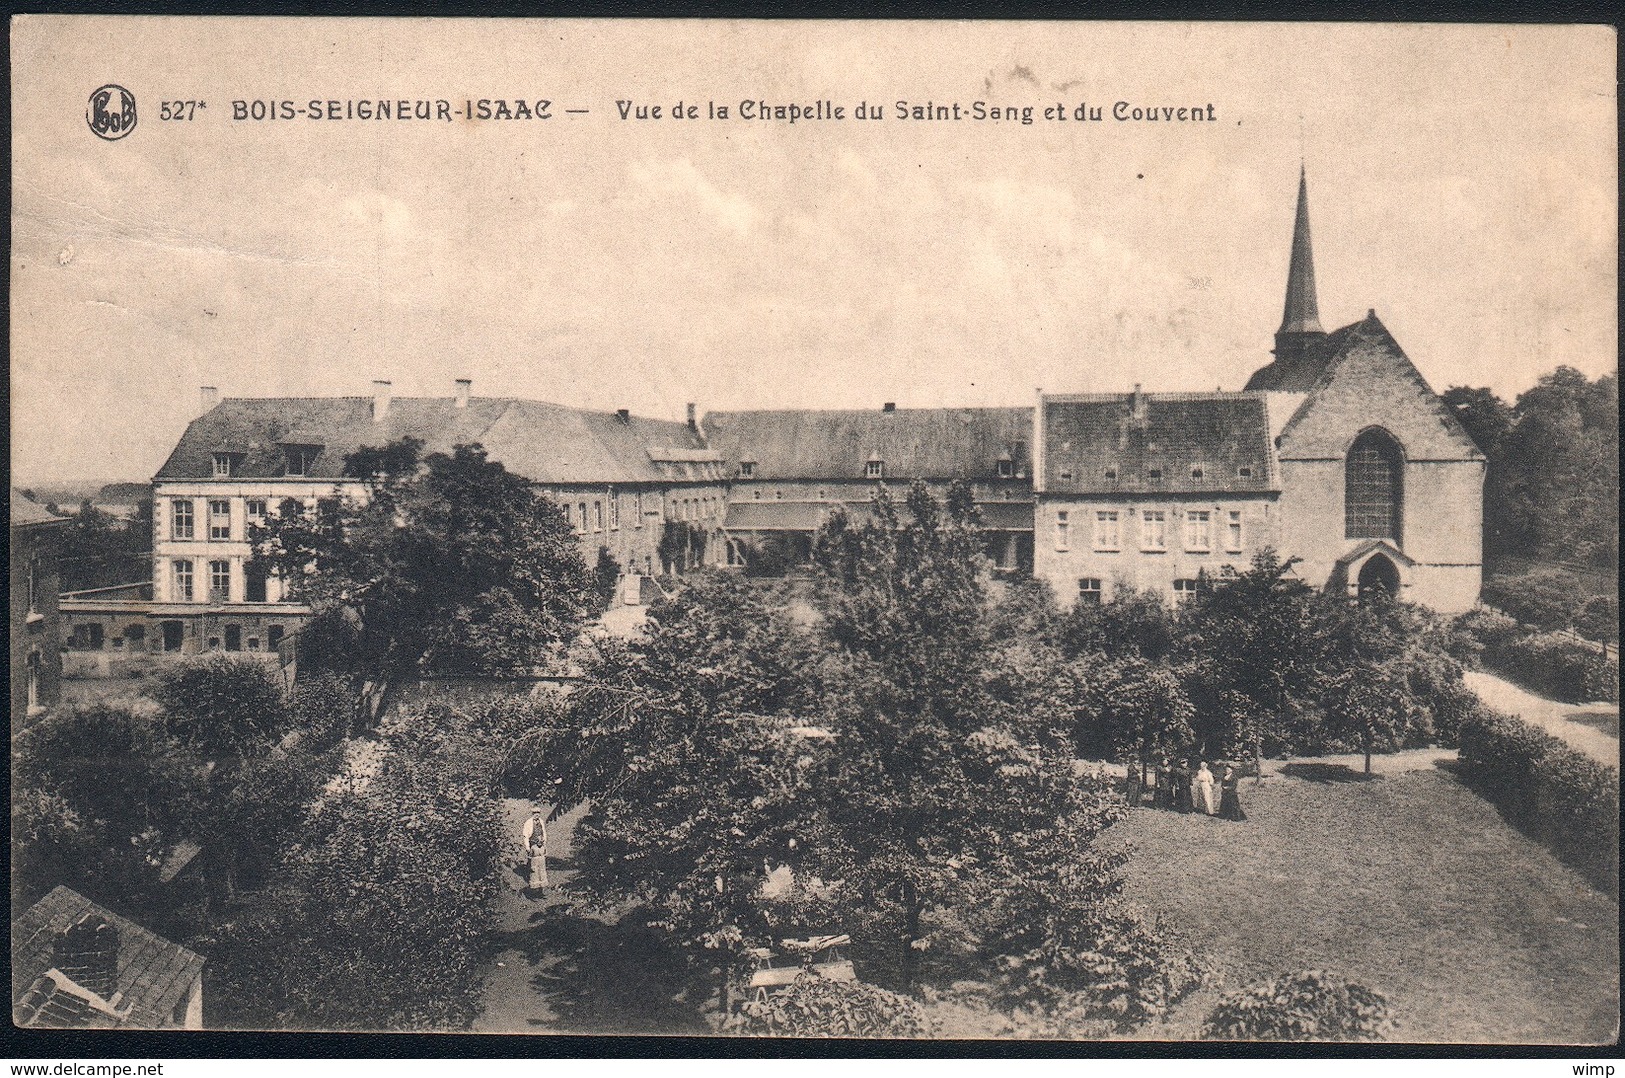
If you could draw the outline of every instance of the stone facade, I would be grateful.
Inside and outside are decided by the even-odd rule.
[[[13,733],[60,699],[62,668],[62,620],[59,607],[59,578],[56,553],[57,535],[63,522],[13,491],[9,534],[10,648],[10,698]]]

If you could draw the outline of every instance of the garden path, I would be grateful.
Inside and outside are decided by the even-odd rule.
[[[1497,675],[1481,671],[1467,671],[1464,676],[1465,683],[1486,705],[1505,713],[1516,715],[1600,762],[1618,768],[1620,757],[1618,730],[1618,704],[1603,703],[1565,704],[1536,695]],[[1586,721],[1575,721],[1582,716]]]

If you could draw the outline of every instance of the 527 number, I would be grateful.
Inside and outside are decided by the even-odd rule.
[[[166,101],[161,102],[160,111],[160,121],[191,121],[194,117],[196,110],[206,108],[206,102],[191,100],[186,100]]]

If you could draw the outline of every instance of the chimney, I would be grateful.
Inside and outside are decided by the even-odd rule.
[[[630,409],[622,408],[616,411],[617,418],[622,424],[630,424]]]
[[[62,931],[53,944],[54,966],[76,983],[106,1000],[113,996],[116,986],[119,945],[117,928],[99,915],[87,913]]]
[[[214,409],[219,404],[219,389],[214,386],[201,386],[200,395],[199,416],[203,415]]]
[[[883,412],[888,413],[895,412],[896,408],[895,402],[885,402],[883,405]]]
[[[1035,387],[1035,397],[1033,413],[1032,447],[1032,482],[1035,496],[1044,493],[1044,460],[1045,452],[1044,403],[1043,390]]]
[[[470,399],[472,380],[465,378],[455,379],[455,408],[466,408]]]
[[[698,431],[697,412],[697,406],[695,402],[691,402],[686,405],[686,410],[687,424],[691,431]]]
[[[1136,419],[1142,419],[1145,415],[1145,402],[1141,384],[1135,383],[1131,399],[1131,416]]]
[[[385,380],[373,380],[373,392],[372,418],[375,423],[383,421],[388,415],[392,399],[392,382]]]

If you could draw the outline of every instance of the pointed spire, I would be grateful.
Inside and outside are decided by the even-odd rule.
[[[1283,319],[1278,335],[1301,333],[1324,333],[1319,318],[1307,202],[1306,169],[1300,162],[1300,181]]]
[[[1319,321],[1307,201],[1306,171],[1300,164],[1300,181],[1283,320],[1278,334],[1305,333],[1324,333]]]

